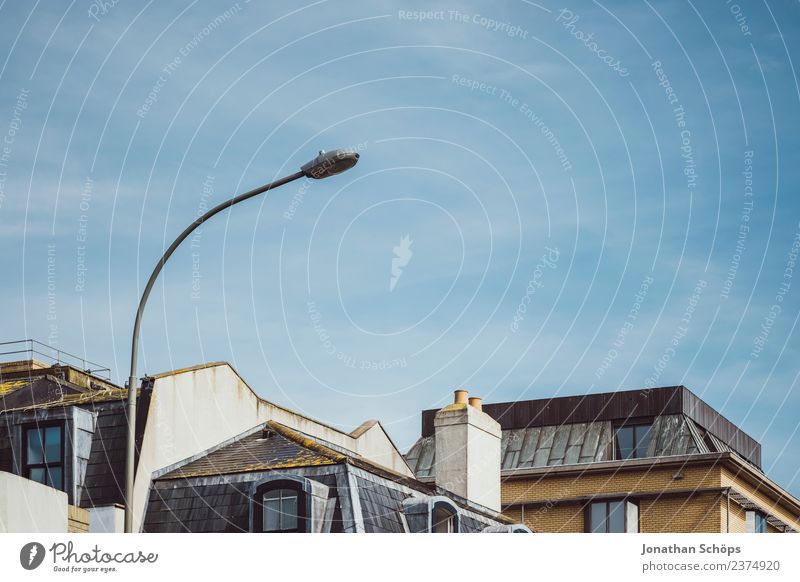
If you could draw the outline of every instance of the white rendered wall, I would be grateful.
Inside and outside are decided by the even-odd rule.
[[[293,429],[326,440],[362,456],[378,464],[408,476],[413,476],[402,456],[380,426],[376,424],[357,438],[259,398],[228,364],[221,363],[212,365],[156,376],[134,487],[134,531],[140,530],[152,474],[157,471],[199,454],[269,420],[275,420]]]
[[[67,504],[68,504],[67,494],[58,490],[7,472],[0,472],[0,532],[17,533],[66,533],[68,528]]]

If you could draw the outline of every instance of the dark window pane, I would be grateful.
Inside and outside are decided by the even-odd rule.
[[[756,513],[756,526],[755,531],[758,533],[767,533],[767,521],[764,515],[760,513]]]
[[[57,489],[62,489],[62,483],[63,485],[62,476],[62,469],[59,467],[55,468],[50,468],[48,472],[49,472],[49,477],[48,484]]]
[[[625,524],[624,501],[614,501],[609,503],[608,531],[611,533],[625,533]]]
[[[271,499],[269,500],[265,499],[263,505],[263,526],[264,531],[280,531],[280,499]]]
[[[57,426],[52,426],[45,429],[45,458],[48,463],[59,463],[61,460],[61,427]]]
[[[606,516],[607,504],[604,502],[599,502],[591,504],[591,516],[590,531],[593,533],[602,533],[606,532]]]
[[[620,459],[627,459],[632,457],[634,450],[634,433],[632,427],[619,427],[616,432],[617,438],[617,446]]]
[[[270,499],[280,499],[281,495],[284,490],[278,489],[273,489],[275,490],[268,491],[265,493],[263,497],[265,500]]]
[[[292,493],[291,495],[283,499],[282,502],[281,513],[282,519],[281,530],[297,529],[298,525],[297,512],[298,500],[297,495]]]
[[[455,523],[454,514],[450,511],[443,507],[435,507],[433,514],[433,533],[453,533],[455,529]]]
[[[32,468],[29,473],[29,478],[34,481],[45,484],[45,468]]]
[[[646,458],[651,437],[651,431],[652,425],[640,425],[635,427],[634,426],[635,434],[635,447],[634,458]]]
[[[263,507],[263,531],[284,531],[297,529],[298,525],[298,495],[296,491],[289,489],[274,489],[264,493],[262,501]]]
[[[40,464],[44,462],[43,453],[43,444],[41,438],[42,434],[39,429],[27,429],[27,464]]]

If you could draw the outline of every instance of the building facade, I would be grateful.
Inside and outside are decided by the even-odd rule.
[[[227,363],[212,363],[144,378],[139,393],[136,426],[136,468],[133,513],[136,532],[433,532],[526,532],[530,530],[500,514],[499,482],[500,430],[495,421],[475,408],[459,405],[442,415],[449,437],[439,439],[457,454],[440,456],[458,461],[444,464],[439,473],[452,479],[446,488],[418,480],[378,421],[368,421],[347,433],[258,397]],[[33,360],[0,363],[0,531],[29,532],[122,532],[125,499],[124,476],[127,431],[126,390],[95,374],[64,363],[49,365]],[[492,429],[492,436],[475,450],[493,459],[493,471],[458,460],[458,453],[475,434],[476,426]]]
[[[502,510],[505,515],[539,532],[795,532],[800,530],[800,501],[772,481],[761,469],[761,445],[683,386],[485,405],[482,409],[502,426]],[[429,410],[422,413],[422,436],[405,457],[419,479],[429,482],[436,481],[438,447],[435,420],[438,411]]]

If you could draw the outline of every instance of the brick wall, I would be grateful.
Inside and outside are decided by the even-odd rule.
[[[88,533],[89,529],[89,512],[85,509],[71,505],[68,505],[68,533]]]
[[[644,533],[667,532],[684,533],[725,532],[730,524],[730,532],[745,532],[745,510],[731,500],[729,515],[725,492],[699,492],[691,495],[687,491],[733,487],[772,514],[800,530],[800,516],[791,514],[784,505],[780,504],[763,489],[755,488],[724,466],[710,463],[704,466],[693,466],[680,469],[680,478],[674,478],[678,470],[674,468],[647,468],[603,474],[578,471],[566,473],[554,473],[524,478],[506,479],[502,486],[502,504],[532,503],[526,507],[507,510],[505,514],[538,532],[584,532],[583,507],[586,499],[574,499],[601,495],[606,496],[634,497],[643,494],[675,493],[670,496],[652,499],[641,499],[639,503],[640,531]],[[553,504],[557,499],[565,502]]]

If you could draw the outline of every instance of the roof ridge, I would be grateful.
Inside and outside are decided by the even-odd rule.
[[[268,420],[265,426],[274,431],[281,436],[304,448],[308,449],[331,459],[337,462],[348,461],[348,456],[333,449],[311,438],[274,420]]]

